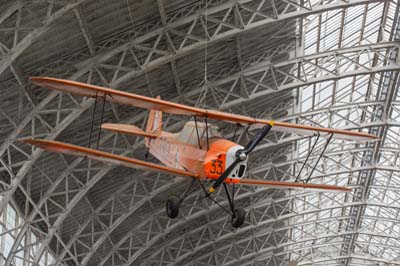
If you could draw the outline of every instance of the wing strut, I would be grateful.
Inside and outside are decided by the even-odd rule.
[[[94,99],[95,97],[95,102],[92,113],[92,118],[89,136],[88,147],[89,149],[91,145],[92,133],[93,129],[95,120],[95,116],[98,98],[102,96],[98,96],[98,94],[97,90]],[[99,127],[99,131],[97,137],[96,145],[96,149],[98,149],[101,135],[101,126],[103,119],[104,115],[104,111],[107,94],[105,93],[104,93],[102,105],[101,115],[100,120]]]
[[[107,95],[105,92],[103,99],[103,101],[101,115],[99,126],[99,130],[98,134],[97,139],[96,149],[98,149],[101,133],[101,125],[103,120],[104,112],[105,103]]]
[[[208,123],[207,116],[205,116],[206,131],[206,140],[207,144],[206,142],[207,148],[207,152],[209,149],[209,140],[208,127]]]
[[[235,214],[234,197],[234,185],[233,183],[232,190],[232,196],[231,196],[226,184],[227,183],[223,183],[224,188],[229,202],[233,217]]]
[[[194,116],[194,120],[195,124],[196,132],[198,143],[199,149],[201,149],[200,137],[198,129],[197,121],[196,116]]]
[[[318,133],[316,140],[315,140],[313,145],[311,149],[307,155],[306,159],[303,164],[301,168],[296,177],[295,182],[299,182],[298,181],[303,170],[308,161],[308,160],[316,145],[320,137],[320,134]]]
[[[94,125],[95,111],[96,113],[97,101],[98,92],[96,92],[95,99],[94,108],[93,106],[92,114],[92,118],[90,130],[88,145],[88,148],[90,148],[92,133],[93,127]]]
[[[310,180],[312,175],[320,160],[324,154],[326,150],[326,149],[330,142],[334,134],[332,133],[331,133],[325,144],[323,149],[319,156],[310,173],[305,181],[302,182],[307,184]],[[307,162],[319,139],[320,135],[318,134],[316,139],[301,168],[297,176],[296,177],[295,182],[298,182],[299,179],[302,171]]]

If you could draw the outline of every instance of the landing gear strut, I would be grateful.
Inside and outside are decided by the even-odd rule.
[[[231,219],[231,224],[234,228],[238,228],[243,225],[244,221],[245,221],[246,213],[244,209],[242,208],[235,208],[234,199],[235,190],[235,186],[236,185],[232,184],[232,196],[231,196],[227,187],[226,183],[223,183],[224,188],[229,202],[232,214]]]

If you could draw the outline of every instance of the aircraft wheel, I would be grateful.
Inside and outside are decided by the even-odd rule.
[[[243,225],[246,215],[246,213],[244,209],[242,208],[238,208],[234,210],[236,211],[232,217],[231,223],[233,227],[237,228]]]
[[[168,199],[166,203],[166,210],[167,216],[171,218],[175,218],[178,216],[179,212],[179,202],[178,198],[174,197],[172,197]]]

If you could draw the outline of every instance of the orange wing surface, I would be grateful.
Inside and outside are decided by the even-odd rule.
[[[107,101],[148,109],[154,109],[168,113],[184,115],[193,115],[226,121],[235,123],[254,124],[274,124],[272,129],[276,131],[306,135],[313,135],[317,134],[324,135],[333,134],[337,138],[349,140],[362,141],[377,139],[377,137],[373,135],[365,133],[345,130],[318,127],[266,120],[253,118],[245,116],[223,112],[192,107],[167,101],[162,100],[116,90],[97,86],[78,82],[46,77],[31,77],[30,79],[37,84],[48,88],[89,97],[106,97]]]
[[[137,169],[154,171],[169,174],[187,177],[191,177],[198,178],[198,175],[182,170],[168,167],[161,165],[132,158],[130,158],[110,153],[101,151],[79,146],[56,141],[46,140],[25,139],[24,142],[38,147],[42,149],[48,150],[54,152],[84,157],[88,157],[95,160],[103,162],[126,166],[127,167]]]
[[[187,177],[199,178],[199,176],[187,171],[156,164],[122,156],[101,151],[79,146],[56,141],[46,140],[25,139],[24,142],[49,151],[71,155],[84,157],[88,157],[95,160],[107,163],[110,163],[136,169],[147,170]],[[328,190],[340,192],[351,191],[349,188],[320,184],[309,184],[290,182],[281,182],[264,180],[244,179],[228,179],[226,183],[231,183],[258,186],[265,186],[273,188],[290,189],[288,188],[326,191]]]
[[[232,179],[227,181],[228,182],[237,184],[257,186],[264,186],[273,188],[288,189],[304,189],[309,190],[326,191],[343,192],[347,192],[352,190],[350,188],[338,186],[322,184],[314,184],[295,182],[285,182],[265,180],[245,179]]]

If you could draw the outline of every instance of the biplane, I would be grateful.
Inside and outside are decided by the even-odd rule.
[[[106,152],[97,149],[89,148],[56,141],[40,139],[24,139],[25,142],[43,149],[59,153],[86,157],[106,163],[110,163],[132,168],[160,172],[192,179],[184,193],[179,197],[170,197],[166,203],[166,213],[171,219],[178,216],[180,205],[189,194],[193,192],[194,187],[201,187],[207,197],[212,198],[213,192],[223,186],[230,206],[231,223],[233,227],[239,227],[243,224],[246,214],[243,208],[235,207],[235,185],[263,186],[284,189],[308,189],[326,191],[347,192],[350,188],[324,184],[315,184],[297,181],[293,182],[250,179],[246,178],[249,156],[270,130],[306,135],[313,135],[324,136],[328,138],[327,145],[332,137],[354,141],[369,141],[377,138],[373,135],[360,132],[303,125],[260,119],[224,112],[193,107],[163,100],[159,97],[153,98],[78,82],[46,77],[30,77],[31,81],[43,87],[77,95],[103,100],[103,111],[105,101],[142,108],[150,110],[146,130],[142,129],[133,125],[108,123],[101,123],[101,129],[114,131],[123,134],[139,135],[143,137],[148,152],[160,161],[163,165]],[[222,137],[217,127],[209,123],[208,119],[220,120],[241,125],[256,126],[259,130],[254,138],[244,146]],[[163,112],[173,114],[194,117],[194,121],[188,121],[180,132],[173,133],[162,130],[162,116]],[[227,186],[233,186],[231,191]],[[200,117],[203,122],[197,121]]]

